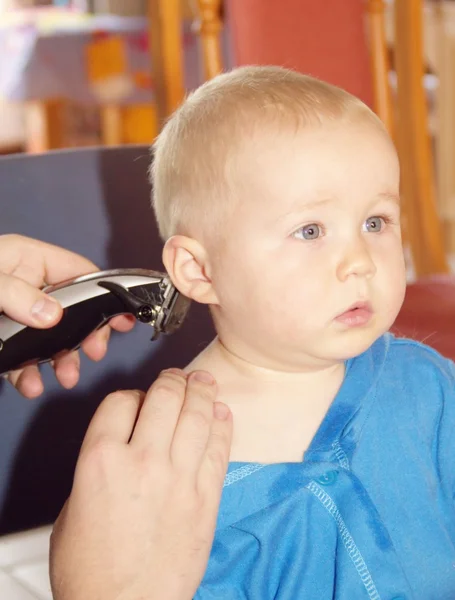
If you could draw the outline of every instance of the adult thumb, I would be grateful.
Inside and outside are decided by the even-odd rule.
[[[0,310],[13,320],[38,328],[46,328],[51,327],[59,321],[62,315],[62,308],[58,302],[38,289],[23,280],[13,276],[0,273]]]

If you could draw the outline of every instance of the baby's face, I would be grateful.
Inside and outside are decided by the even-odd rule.
[[[226,222],[226,242],[213,265],[212,280],[221,305],[214,311],[218,325],[228,343],[237,347],[239,353],[266,366],[287,369],[300,369],[347,359],[364,351],[391,326],[402,304],[405,288],[405,269],[401,242],[399,196],[399,164],[393,145],[379,127],[366,122],[354,124],[328,124],[291,134],[270,135],[250,146],[240,167],[241,197],[233,214]]]

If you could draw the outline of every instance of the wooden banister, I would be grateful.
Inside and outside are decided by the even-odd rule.
[[[212,78],[218,74],[223,70],[223,65],[221,53],[220,34],[222,27],[222,20],[221,16],[222,6],[222,0],[197,0],[198,18],[198,28],[202,46],[204,65],[205,79],[207,80]]]
[[[182,20],[181,0],[148,0],[149,36],[156,101],[157,119],[160,127],[163,122],[182,102],[185,94],[184,82],[183,53],[181,36]]]
[[[395,0],[395,65],[397,77],[397,98],[398,118],[397,139],[402,171],[402,188],[407,224],[407,233],[411,247],[416,276],[449,272],[445,253],[442,228],[436,204],[431,146],[428,127],[428,112],[424,87],[424,56],[423,51],[422,0]]]
[[[367,0],[366,6],[369,37],[370,55],[371,68],[373,81],[374,101],[374,110],[384,123],[391,137],[395,140],[394,114],[389,79],[389,73],[390,69],[385,32],[385,0]]]

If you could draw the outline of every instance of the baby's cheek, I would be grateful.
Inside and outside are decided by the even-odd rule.
[[[392,288],[389,293],[390,300],[390,308],[391,318],[394,320],[398,314],[401,308],[404,301],[406,289],[406,282],[405,278],[399,279],[397,277],[395,285]]]
[[[399,255],[389,262],[386,276],[386,285],[389,295],[394,298],[395,302],[401,303],[404,297],[406,286],[406,269],[404,259]]]
[[[310,302],[305,298],[296,294],[281,298],[281,302],[275,303],[274,310],[274,325],[277,336],[282,337],[292,343],[292,341],[299,341],[299,343],[310,334],[320,320],[320,307]]]

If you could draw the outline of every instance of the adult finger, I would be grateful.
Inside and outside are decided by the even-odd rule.
[[[23,369],[10,372],[6,378],[22,395],[29,399],[33,399],[41,395],[44,389],[40,373],[38,367],[35,365],[30,365]]]
[[[135,318],[122,315],[115,318],[107,325],[89,335],[84,341],[81,346],[83,351],[91,360],[98,361],[102,359],[106,354],[111,331],[111,329],[115,329],[120,332],[127,332],[134,328]]]
[[[98,361],[102,359],[105,356],[110,335],[110,328],[108,324],[97,330],[92,333],[82,342],[81,347],[84,352],[91,360]]]
[[[221,497],[222,486],[227,470],[228,466],[233,433],[233,421],[232,414],[229,408],[226,404],[219,402],[215,402],[213,406],[214,416],[205,454],[202,463],[199,479],[199,487],[204,492],[205,496],[211,498],[216,505]]]
[[[185,398],[187,382],[185,373],[178,369],[170,369],[162,372],[149,389],[145,397],[131,441],[131,445],[139,447],[151,447],[156,454],[169,459],[171,446],[175,430]]]
[[[49,243],[15,234],[0,235],[0,271],[17,277],[29,282],[37,288],[45,283],[53,284],[85,274],[98,271],[97,266],[91,261],[73,252]]]
[[[195,371],[189,375],[185,403],[182,409],[172,444],[171,455],[172,462],[178,469],[192,477],[198,471],[203,457],[206,451],[213,420],[214,403],[217,389],[215,380],[210,374],[204,371]]]
[[[61,317],[62,313],[62,309],[59,303],[36,288],[24,281],[16,277],[0,273],[0,288],[1,292],[0,301],[0,310],[12,319],[33,327],[46,328],[55,325]]]
[[[74,351],[63,355],[52,362],[56,377],[60,384],[67,389],[73,388],[77,383],[79,379],[80,367],[80,357],[78,351]]]
[[[109,323],[110,327],[115,330],[119,332],[127,332],[133,329],[136,322],[136,318],[132,315],[127,314],[123,315],[120,315],[112,319]]]
[[[83,442],[82,449],[85,449],[90,446],[96,444],[99,440],[106,439],[122,443],[128,443],[132,433],[144,395],[144,393],[138,390],[123,390],[109,394],[101,403],[97,409],[90,423]]]

